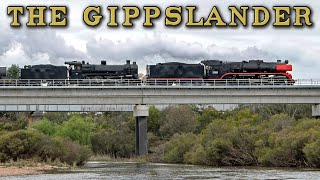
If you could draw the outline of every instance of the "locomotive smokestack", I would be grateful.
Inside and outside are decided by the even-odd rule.
[[[126,64],[130,64],[130,60],[128,60],[127,59]]]
[[[101,65],[106,65],[106,61],[102,60],[104,61],[101,61]]]

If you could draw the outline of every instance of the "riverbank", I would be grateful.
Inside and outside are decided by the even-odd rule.
[[[55,167],[48,165],[44,165],[46,166],[36,167],[18,167],[12,166],[8,167],[0,166],[0,177],[7,176],[13,176],[30,175],[36,175],[41,174],[46,171],[50,170],[54,170],[55,168]]]
[[[89,158],[89,161],[96,161],[100,162],[98,161],[111,162],[131,162],[142,163],[146,163],[150,162],[147,157],[147,156],[136,157],[126,158],[114,158],[108,155],[94,155]]]
[[[31,175],[35,175],[42,174],[47,171],[49,171],[61,169],[67,169],[72,167],[64,163],[58,162],[60,161],[46,162],[42,162],[35,159],[29,159],[27,160],[10,161],[6,163],[0,163],[0,177],[7,176],[14,176]]]

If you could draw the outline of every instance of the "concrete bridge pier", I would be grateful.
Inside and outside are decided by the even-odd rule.
[[[136,133],[135,131],[136,137],[135,136],[136,142],[136,147],[135,152],[136,156],[140,156],[147,155],[148,151],[147,129],[147,118],[149,115],[149,109],[147,105],[135,105],[134,108],[133,114],[136,119]]]
[[[312,106],[312,116],[315,117],[320,117],[320,104],[316,104]]]

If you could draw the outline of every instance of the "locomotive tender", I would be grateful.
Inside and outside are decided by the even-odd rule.
[[[214,80],[221,79],[273,79],[288,80],[292,80],[292,75],[287,71],[292,71],[292,65],[287,63],[289,61],[282,62],[279,60],[276,62],[264,62],[261,60],[254,60],[238,62],[225,62],[217,60],[205,60],[198,64],[190,64],[174,62],[166,63],[159,63],[155,65],[147,65],[147,78],[154,80],[191,80],[214,79]]]

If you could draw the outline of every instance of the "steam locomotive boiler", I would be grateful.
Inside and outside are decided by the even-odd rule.
[[[212,79],[275,79],[292,80],[292,75],[287,71],[292,71],[292,65],[287,63],[289,61],[282,62],[279,60],[276,62],[265,62],[261,60],[254,60],[238,62],[225,62],[217,60],[205,60],[198,64],[172,63],[159,63],[155,65],[147,65],[147,78],[155,80],[162,80],[166,79],[173,80],[189,80]]]
[[[208,60],[200,62],[206,67],[206,79],[288,79],[292,80],[292,75],[287,72],[292,70],[292,65],[287,63],[289,61],[282,62],[279,60],[276,62],[265,62],[261,60],[254,60],[238,62],[226,62],[215,60]]]
[[[65,62],[65,64],[69,65],[69,69],[68,70],[70,79],[138,79],[138,65],[134,61],[131,65],[130,60],[127,60],[125,65],[107,65],[106,61],[101,61],[101,64],[91,64],[87,63],[87,64],[83,61],[81,62],[77,61]]]

